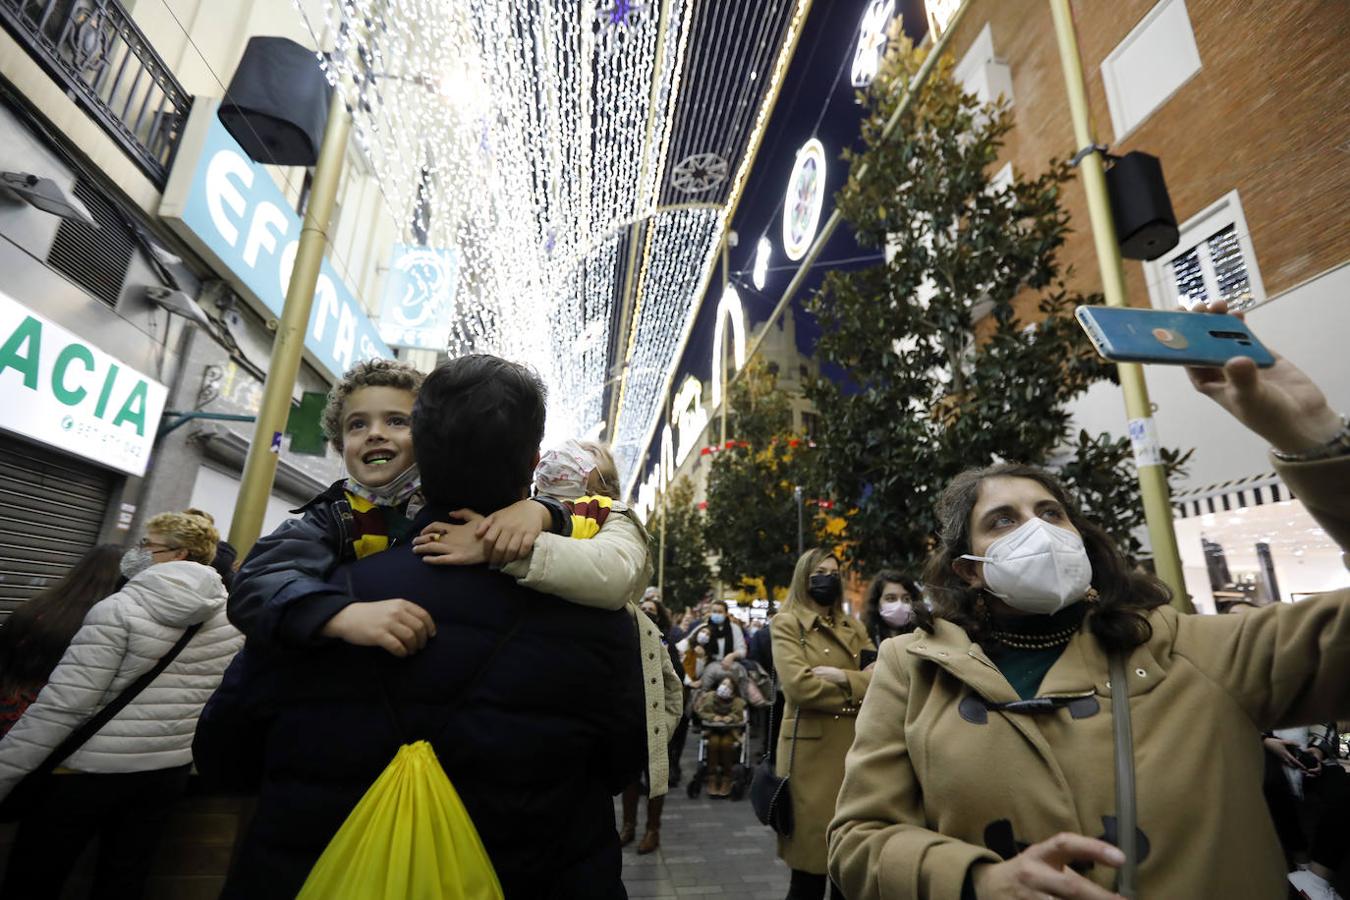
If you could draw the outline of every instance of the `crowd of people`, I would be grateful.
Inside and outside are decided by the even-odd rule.
[[[417,790],[387,787],[409,748],[425,748],[444,778],[420,784],[437,807],[462,807],[470,824],[436,826],[404,807],[398,828],[456,828],[455,841],[482,849],[481,896],[622,899],[624,850],[657,852],[665,797],[673,787],[734,801],[750,790],[755,730],[776,784],[778,855],[790,871],[789,898],[936,898],[1281,897],[1292,888],[1311,900],[1332,900],[1347,860],[1349,791],[1336,723],[1350,718],[1350,596],[1345,592],[1219,616],[1180,615],[1161,581],[1132,565],[1053,473],[1009,462],[959,474],[936,501],[941,528],[924,572],[877,571],[850,614],[842,554],[827,546],[802,553],[780,608],[750,619],[712,595],[672,612],[654,587],[650,536],[621,500],[615,463],[604,444],[573,439],[542,453],[546,390],[530,369],[488,355],[451,359],[426,376],[394,360],[359,363],[332,391],[323,424],[348,473],[239,558],[200,509],[154,515],[133,547],[98,546],[0,627],[0,814],[19,823],[0,896],[57,898],[80,853],[97,838],[96,897],[141,897],[167,820],[194,772],[208,788],[256,796],[256,810],[235,850],[223,898],[313,897],[320,863],[390,872],[439,896],[462,896],[464,875],[408,849],[417,842],[376,833],[356,851],[336,837],[349,828],[384,828],[359,813],[378,799],[396,808]],[[1281,476],[1336,541],[1350,549],[1350,438],[1317,387],[1283,358],[1264,371],[1245,360],[1191,373],[1197,388],[1271,444]],[[696,771],[681,771],[690,733],[697,733]]]

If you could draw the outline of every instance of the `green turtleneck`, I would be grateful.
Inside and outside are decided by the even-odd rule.
[[[1035,697],[1044,677],[1062,654],[1066,644],[1040,649],[1024,649],[1006,645],[987,633],[982,646],[990,660],[995,664],[1022,700]],[[1039,637],[1080,625],[1086,612],[1085,604],[1078,602],[1050,616],[991,616],[989,631],[1013,633],[1033,641]]]

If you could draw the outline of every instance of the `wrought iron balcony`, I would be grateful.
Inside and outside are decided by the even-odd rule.
[[[192,101],[118,0],[0,0],[0,23],[64,89],[105,130],[161,190]]]

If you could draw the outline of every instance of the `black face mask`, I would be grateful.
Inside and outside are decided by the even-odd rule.
[[[816,602],[825,606],[832,606],[838,601],[842,593],[841,577],[836,573],[819,573],[810,575],[808,581],[807,594]]]

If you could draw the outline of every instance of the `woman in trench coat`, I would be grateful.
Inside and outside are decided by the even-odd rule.
[[[790,777],[794,830],[790,837],[779,837],[779,855],[793,871],[788,900],[818,900],[825,894],[827,862],[826,829],[832,817],[844,772],[844,759],[854,739],[855,719],[871,678],[871,671],[863,671],[862,650],[876,651],[861,623],[843,611],[839,561],[829,549],[817,548],[806,552],[797,562],[787,601],[770,623],[774,660],[785,702],[777,755],[777,774]]]

